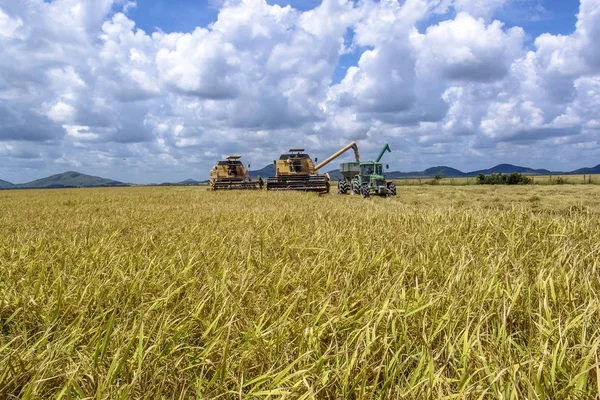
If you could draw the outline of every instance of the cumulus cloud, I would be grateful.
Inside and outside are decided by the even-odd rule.
[[[536,161],[549,164],[556,154],[553,146],[561,145],[561,161],[570,166],[582,162],[581,153],[591,162],[598,156],[600,77],[600,4],[594,0],[582,0],[572,35],[542,34],[528,45],[526,28],[510,27],[495,19],[498,10],[512,6],[510,0],[362,0],[326,0],[311,10],[303,11],[258,0],[221,1],[217,20],[188,32],[144,32],[128,14],[137,3],[123,0],[0,0],[0,148],[3,160],[0,166],[0,177],[38,176],[69,166],[97,173],[112,171],[115,178],[141,181],[204,177],[216,158],[237,151],[259,168],[289,146],[303,146],[321,158],[349,140],[358,140],[367,155],[387,141],[395,148],[396,168],[416,169],[440,163],[467,168],[490,160],[527,163],[535,146]],[[344,70],[340,69],[340,57],[355,60]],[[441,21],[452,7],[457,13]],[[434,15],[434,25],[422,27]]]
[[[501,21],[494,21],[486,26],[483,19],[476,19],[466,13],[461,12],[452,20],[444,21],[427,29],[425,34],[413,37],[413,43],[420,51],[420,63],[419,67],[432,69],[438,71],[443,79],[451,81],[476,82],[483,82],[503,79],[507,74],[512,63],[523,51],[524,32],[522,28],[516,27],[504,31]]]
[[[481,17],[485,19],[489,19],[497,10],[508,4],[511,0],[455,0],[454,7],[459,12],[465,12],[475,17]]]
[[[0,39],[15,38],[18,33],[17,30],[23,26],[23,21],[19,18],[13,19],[8,16],[1,8],[0,11]]]
[[[175,39],[175,46],[172,50],[164,48],[159,51],[156,58],[158,69],[164,81],[184,94],[209,99],[221,99],[234,98],[238,96],[239,76],[242,61],[237,57],[234,45],[223,40],[219,34],[212,34],[207,30],[199,28],[191,34],[185,34]]]
[[[595,85],[600,71],[594,62],[597,52],[593,46],[589,48],[589,44],[600,36],[594,30],[600,20],[600,6],[596,1],[582,0],[575,32],[568,36],[545,34],[535,39],[535,51],[531,51],[514,61],[511,66],[511,73],[500,88],[494,100],[489,103],[487,114],[481,121],[482,133],[490,137],[503,137],[510,140],[547,140],[556,137],[576,137],[570,142],[576,142],[578,136],[584,141],[588,139],[581,133],[593,125],[594,117],[586,112],[595,107],[594,100],[599,88]]]

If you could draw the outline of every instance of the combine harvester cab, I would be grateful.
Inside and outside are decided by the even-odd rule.
[[[330,179],[327,174],[323,175],[319,174],[319,169],[323,167],[351,148],[354,149],[358,161],[358,149],[356,143],[352,142],[316,166],[308,154],[304,153],[304,149],[296,148],[290,149],[288,153],[282,154],[278,160],[274,162],[276,170],[276,176],[268,178],[266,184],[267,190],[284,190],[313,191],[321,193],[329,193],[330,187]]]
[[[390,145],[386,144],[375,161],[342,163],[340,166],[340,171],[343,177],[338,184],[338,194],[344,194],[348,193],[355,194],[361,194],[365,199],[371,195],[382,196],[395,196],[397,192],[395,184],[391,181],[387,181],[383,173],[383,167],[380,161],[386,151],[391,152]]]
[[[256,180],[251,179],[248,171],[240,160],[241,156],[229,156],[223,161],[218,161],[216,165],[210,170],[210,187],[212,191],[223,190],[259,190],[263,188],[263,181],[260,177]]]

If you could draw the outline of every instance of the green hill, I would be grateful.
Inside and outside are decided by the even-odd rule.
[[[0,179],[0,189],[8,189],[13,188],[16,186],[10,182],[6,181]]]
[[[264,168],[257,170],[250,170],[249,173],[250,177],[254,179],[260,176],[260,177],[265,178],[275,176],[276,172],[276,170],[274,164],[268,164],[270,165],[266,165]]]
[[[461,171],[454,168],[449,167],[445,166],[435,166],[422,171],[403,172],[397,171],[387,172],[385,175],[390,179],[413,178],[430,178],[439,175],[446,178],[463,177],[467,175]]]
[[[590,168],[582,168],[571,172],[571,174],[600,174],[600,165],[597,165],[597,166]]]
[[[156,185],[159,186],[193,186],[204,185],[208,182],[206,181],[199,181],[192,179],[186,179],[186,180],[179,182],[166,182]]]
[[[515,172],[524,174],[535,175],[549,175],[554,173],[550,171],[545,169],[534,169],[526,167],[518,166],[510,164],[500,164],[488,169],[483,170],[473,171],[466,174],[469,176],[476,176],[479,174],[489,175],[493,173],[498,173],[509,174]]]
[[[35,188],[67,188],[90,187],[103,187],[128,186],[121,182],[109,179],[88,175],[73,171],[69,171],[64,173],[51,176],[23,184],[15,185],[15,188],[24,188],[28,189]]]

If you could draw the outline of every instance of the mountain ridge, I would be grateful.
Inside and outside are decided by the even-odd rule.
[[[186,180],[178,182],[165,182],[150,186],[195,186],[202,185],[206,184],[207,181],[200,181],[190,178],[186,179]]]
[[[0,189],[5,189],[14,188],[15,185],[13,183],[6,181],[0,179]]]
[[[62,173],[53,175],[35,180],[30,182],[19,184],[13,184],[9,182],[8,187],[0,186],[3,189],[34,189],[57,188],[112,187],[129,186],[123,182],[85,174],[74,171],[67,171]]]
[[[465,177],[475,177],[481,173],[487,175],[494,173],[506,173],[516,172],[531,175],[569,175],[600,174],[600,164],[593,167],[585,167],[570,171],[550,171],[546,169],[536,169],[510,164],[499,164],[491,168],[466,172],[447,166],[435,166],[422,171],[403,172],[399,171],[391,171],[384,173],[388,179],[431,178],[437,175],[448,178]],[[133,186],[131,184],[105,178],[85,174],[74,171],[68,171],[53,175],[22,184],[16,184],[0,179],[0,190],[13,189],[74,188],[113,187]],[[261,169],[249,171],[250,177],[255,178],[259,177],[266,178],[275,175],[275,168],[273,164],[269,164]],[[174,183],[164,183],[158,185],[199,185],[206,184],[207,180],[186,179],[185,181]],[[338,168],[327,172],[333,180],[339,180],[342,176]]]
[[[576,170],[571,173],[574,174],[600,174],[600,164],[593,167],[585,168],[581,168]]]
[[[489,175],[493,173],[501,173],[506,174],[514,172],[530,175],[567,175],[590,174],[600,174],[600,164],[594,167],[586,168],[582,168],[572,171],[552,171],[545,169],[535,169],[506,163],[502,163],[490,168],[465,172],[459,170],[448,166],[439,166],[431,167],[423,171],[412,171],[408,172],[394,171],[385,172],[387,179],[412,178],[429,178],[438,175],[449,178],[464,177],[475,177],[480,174]],[[261,176],[262,178],[275,175],[275,167],[271,164],[259,170],[249,171],[250,175],[253,177]],[[338,168],[327,172],[330,176],[332,180],[339,180],[342,176]]]
[[[249,174],[251,178],[255,179],[260,176],[260,177],[265,178],[270,177],[275,175],[276,171],[274,164],[270,164],[258,170],[251,170],[250,169]]]

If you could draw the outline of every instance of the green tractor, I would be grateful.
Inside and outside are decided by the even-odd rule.
[[[340,164],[340,170],[344,179],[340,179],[338,185],[338,194],[345,194],[349,192],[352,194],[361,194],[365,199],[372,195],[383,196],[396,196],[396,187],[394,183],[386,180],[383,174],[383,167],[380,161],[386,151],[392,152],[388,144],[386,144],[375,161],[363,162],[348,162]]]

